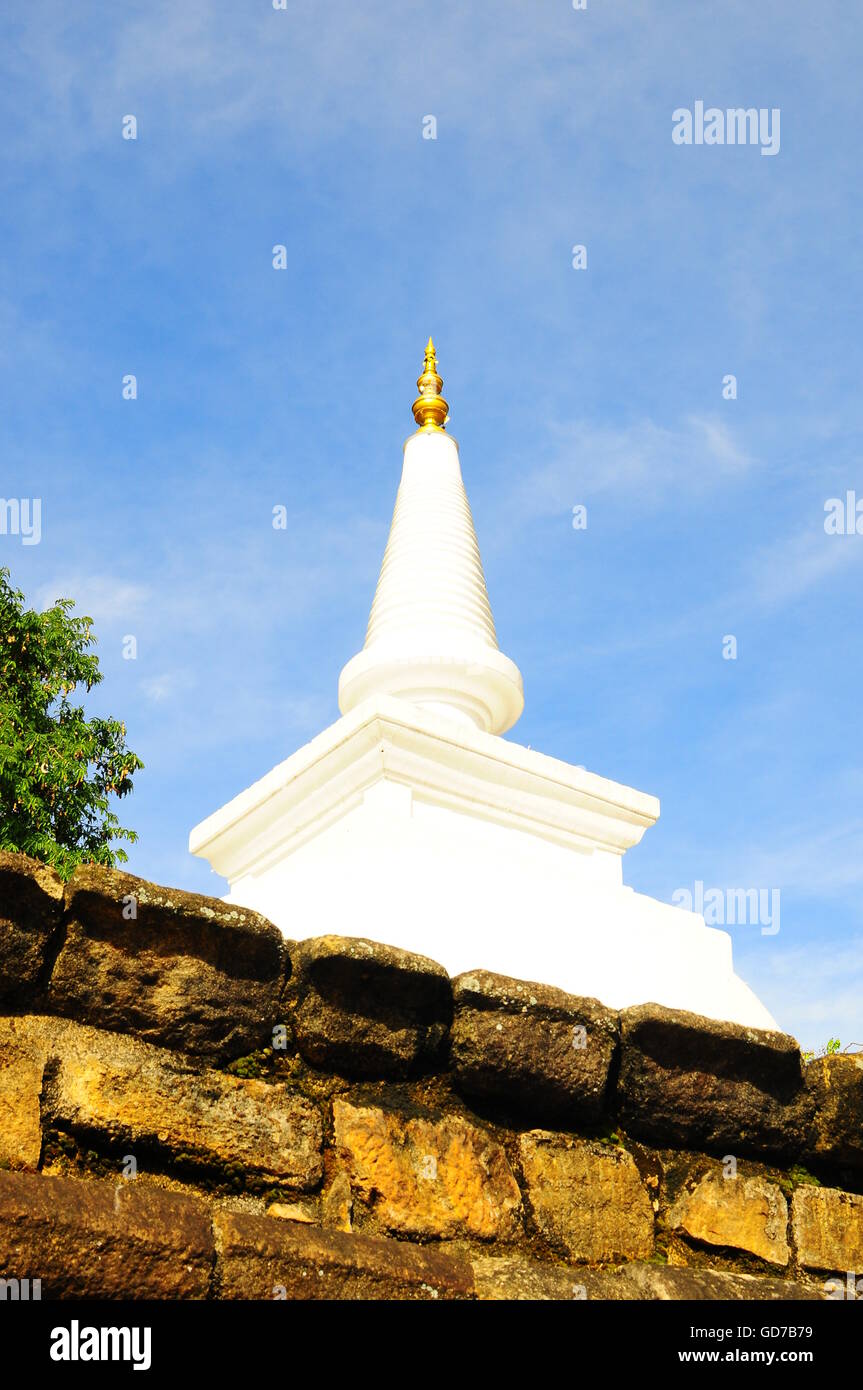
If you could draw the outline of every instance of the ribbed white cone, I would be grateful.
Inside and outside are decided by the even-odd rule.
[[[365,647],[414,633],[417,625],[465,634],[497,650],[496,636],[472,517],[461,474],[456,441],[439,431],[415,434],[406,444],[403,475],[397,496],[391,529],[368,625]]]
[[[512,727],[523,710],[523,682],[517,666],[499,651],[473,522],[462,478],[456,441],[442,431],[420,430],[406,441],[403,472],[363,650],[342,670],[339,686],[339,705],[344,714],[373,693],[386,693],[458,717],[488,732],[501,733]]]

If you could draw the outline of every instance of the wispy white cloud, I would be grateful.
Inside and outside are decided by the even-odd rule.
[[[43,610],[62,598],[73,598],[75,605],[73,616],[90,616],[97,627],[101,624],[112,624],[135,617],[145,610],[152,599],[151,586],[104,574],[69,571],[41,583],[34,592],[31,600],[37,609]]]
[[[641,651],[654,651],[710,630],[721,634],[751,620],[762,620],[802,599],[811,592],[833,587],[837,602],[848,602],[848,573],[863,563],[863,539],[827,535],[821,530],[808,529],[783,535],[740,559],[739,547],[729,551],[723,570],[724,582],[707,598],[696,598],[687,604],[684,600],[670,612],[626,630],[623,634],[589,646],[594,657]],[[787,714],[787,696],[782,699]]]
[[[755,462],[725,422],[714,416],[689,414],[673,427],[647,419],[622,427],[579,420],[551,427],[547,461],[516,482],[510,496],[500,506],[519,520],[565,514],[576,503],[612,493],[624,499],[637,500],[639,508],[658,506],[669,493],[699,494],[738,482],[755,467]]]
[[[748,884],[780,887],[783,892],[822,899],[839,896],[863,885],[863,819],[843,820],[824,826],[809,822],[786,827],[780,843],[772,847],[761,844],[744,849],[739,860],[738,878]],[[863,774],[858,772],[857,801],[863,792]]]
[[[15,47],[6,57],[15,80],[36,82],[53,104],[38,128],[41,142],[55,120],[69,125],[63,139],[79,153],[105,140],[108,113],[137,109],[143,128],[180,122],[185,136],[169,153],[176,161],[189,159],[197,148],[259,126],[289,126],[294,155],[355,130],[358,120],[388,142],[398,142],[405,112],[411,111],[418,126],[420,105],[432,96],[445,119],[469,137],[498,137],[502,121],[509,121],[518,140],[528,144],[542,123],[552,84],[546,62],[548,46],[561,38],[560,15],[511,0],[500,0],[492,17],[468,7],[448,6],[445,63],[431,63],[417,47],[416,35],[429,25],[424,5],[384,0],[371,9],[331,0],[323,23],[319,12],[292,5],[286,12],[214,2],[177,5],[168,0],[156,0],[142,12],[119,9],[110,24],[99,14],[94,30],[86,10],[50,27],[36,5],[20,24]],[[607,119],[598,98],[615,90],[644,93],[650,84],[647,74],[606,66],[600,74],[577,39],[569,48],[569,63],[597,99],[570,104],[567,123],[587,129]],[[643,47],[661,52],[663,40],[647,0],[630,0],[625,20],[611,12],[604,23],[613,31],[640,29]],[[506,108],[476,103],[476,51],[481,44],[485,80],[509,92]],[[578,16],[565,15],[563,35],[572,39]]]
[[[820,524],[806,529],[776,538],[755,553],[746,566],[736,603],[748,607],[775,608],[800,598],[806,593],[863,561],[863,538],[828,535]]]
[[[188,672],[180,671],[171,671],[147,677],[141,682],[141,687],[147,699],[154,703],[159,704],[172,699],[176,696],[186,694],[194,683]]]
[[[863,934],[857,934],[840,943],[832,940],[819,943],[816,939],[794,947],[782,947],[779,937],[769,939],[769,949],[744,953],[735,950],[735,966],[766,1003],[780,1024],[796,1036],[804,1049],[818,1050],[832,1037],[838,1037],[843,1046],[863,1042],[860,1000],[863,995]]]

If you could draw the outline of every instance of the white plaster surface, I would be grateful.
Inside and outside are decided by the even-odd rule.
[[[763,1029],[777,1024],[733,969],[730,935],[705,925],[702,916],[639,894],[623,884],[622,857],[659,817],[657,799],[502,738],[523,710],[522,674],[499,650],[455,442],[445,433],[418,431],[406,443],[403,475],[364,647],[342,671],[338,692],[343,717],[191,831],[190,848],[230,881],[228,900],[258,910],[294,940],[331,933],[369,938],[431,956],[453,974],[481,968],[562,988],[618,1008],[649,1001]]]

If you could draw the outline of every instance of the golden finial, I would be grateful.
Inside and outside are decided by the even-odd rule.
[[[440,394],[443,382],[437,371],[436,351],[431,336],[425,350],[423,371],[417,381],[417,387],[420,393],[412,408],[415,420],[419,428],[433,430],[444,430],[450,407]]]

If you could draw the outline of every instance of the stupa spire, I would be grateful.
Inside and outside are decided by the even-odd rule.
[[[418,428],[405,443],[402,477],[363,648],[341,671],[338,701],[343,714],[373,695],[394,695],[492,733],[504,733],[516,722],[523,709],[522,677],[516,665],[499,650],[473,521],[461,473],[457,442],[444,430],[449,408],[442,396],[434,342],[429,338],[413,411]]]

